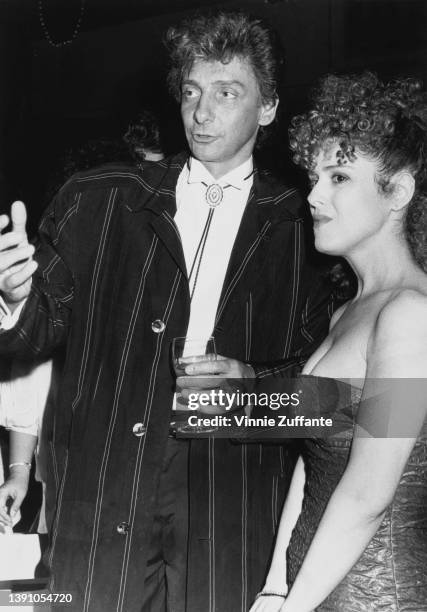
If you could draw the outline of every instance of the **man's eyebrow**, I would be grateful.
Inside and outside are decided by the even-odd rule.
[[[236,79],[234,80],[220,80],[214,81],[214,84],[217,85],[236,85],[242,88],[245,88],[245,85],[240,81]]]
[[[217,80],[210,83],[213,85],[218,86],[225,86],[223,85],[232,86],[237,86],[243,89],[245,89],[245,85],[241,82],[238,80]],[[187,78],[188,79],[183,79],[182,84],[183,85],[193,85],[199,87],[200,87],[200,85],[196,80]]]
[[[198,86],[198,85],[197,81],[190,79],[186,78],[188,79],[183,79],[181,84],[184,85],[189,85],[187,84]]]

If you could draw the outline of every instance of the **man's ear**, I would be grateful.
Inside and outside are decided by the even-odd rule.
[[[399,211],[406,207],[411,201],[415,191],[415,179],[409,171],[403,170],[395,174],[391,180],[391,183],[393,187],[391,194],[391,210]]]
[[[274,99],[269,102],[263,103],[261,107],[261,111],[260,116],[258,123],[261,126],[266,126],[270,124],[274,120],[279,102],[277,94]]]

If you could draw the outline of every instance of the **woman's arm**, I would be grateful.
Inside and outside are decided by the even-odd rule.
[[[329,502],[295,582],[280,612],[311,612],[332,592],[356,562],[376,532],[383,518],[385,510],[392,500],[404,468],[427,413],[425,394],[411,393],[411,378],[426,378],[427,368],[427,326],[425,314],[427,306],[427,300],[413,293],[400,296],[386,306],[380,315],[368,348],[367,363],[367,383],[379,379],[400,379],[400,392],[386,398],[377,397],[377,407],[380,413],[387,412],[388,422],[392,422],[397,413],[410,408],[410,426],[405,434],[411,437],[402,438],[373,438],[362,435],[355,436],[348,466]],[[360,409],[362,422],[371,422],[369,413],[373,410],[373,404],[365,389]],[[401,400],[403,395],[407,401],[402,405]]]
[[[4,485],[0,489],[0,523],[11,526],[14,516],[20,507],[28,489],[31,464],[38,439],[38,435],[51,383],[52,371],[52,361],[44,361],[22,362],[14,360],[12,364],[10,380],[0,382],[0,418],[1,424],[10,430],[9,476]]]
[[[301,511],[305,480],[305,475],[303,459],[299,457],[294,470],[289,490],[283,508],[272,560],[269,572],[264,586],[262,590],[266,592],[275,593],[287,593],[286,572],[286,553],[293,529],[297,521]],[[283,597],[259,597],[250,609],[250,612],[258,612],[264,609],[270,611],[279,610],[283,602]]]
[[[10,432],[10,456],[9,475],[6,481],[0,488],[0,523],[7,526],[12,526],[13,518],[16,513],[19,509],[24,499],[27,492],[32,459],[37,442],[37,436],[12,430]]]

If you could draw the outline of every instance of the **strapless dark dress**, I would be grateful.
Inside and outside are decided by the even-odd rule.
[[[344,579],[321,605],[316,608],[316,612],[427,612],[427,429],[426,424],[414,447],[406,466],[392,503],[387,510],[379,529],[358,561]],[[287,566],[289,587],[294,582],[327,504],[347,465],[352,441],[351,419],[345,420],[355,408],[360,398],[360,390],[338,381],[323,378],[321,382],[322,405],[318,407],[318,411],[338,414],[343,420],[342,431],[328,438],[307,438],[301,441],[301,451],[305,462],[306,482],[302,512],[292,534],[288,552]]]

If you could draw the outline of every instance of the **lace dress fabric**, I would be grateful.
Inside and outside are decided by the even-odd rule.
[[[392,503],[387,510],[379,529],[360,558],[343,580],[321,605],[316,608],[316,612],[427,612],[427,429],[425,424],[408,460]],[[331,437],[305,439],[301,441],[301,451],[304,459],[306,472],[306,484],[302,511],[294,530],[288,550],[288,585],[292,585],[300,568],[328,502],[346,467],[350,453],[352,438],[352,426]],[[322,410],[342,416],[354,407],[360,398],[360,390],[349,386],[351,393],[342,393],[344,383],[330,379],[322,379]]]

